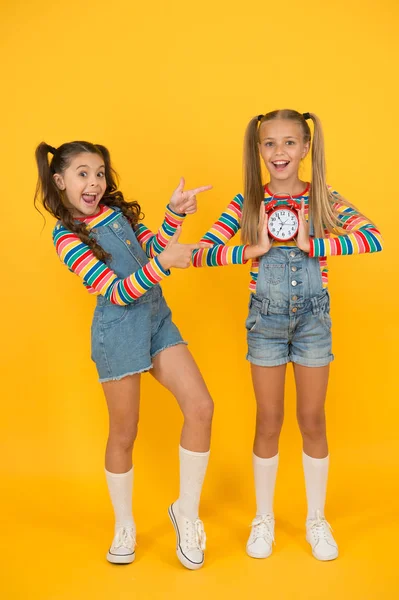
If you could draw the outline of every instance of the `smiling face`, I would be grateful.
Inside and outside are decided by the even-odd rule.
[[[271,178],[271,184],[283,182],[290,185],[294,184],[299,181],[298,172],[301,160],[307,156],[310,144],[304,141],[304,134],[300,123],[287,119],[275,119],[261,123],[259,130],[259,142],[258,146],[262,158]]]
[[[78,218],[91,216],[96,213],[98,205],[106,190],[107,184],[105,174],[105,166],[103,157],[95,153],[83,152],[73,156],[68,166],[62,174],[58,173],[54,174],[54,180],[58,188],[65,192],[64,203],[71,212],[72,216]]]

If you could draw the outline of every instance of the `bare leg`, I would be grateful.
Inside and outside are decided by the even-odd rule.
[[[329,365],[322,367],[305,367],[294,363],[294,371],[296,383],[297,395],[297,417],[303,440],[303,449],[306,455],[316,458],[325,458],[328,454],[328,449],[326,433],[325,404],[329,374]]]
[[[126,473],[132,466],[132,452],[137,433],[139,417],[140,389],[140,374],[128,376],[118,381],[110,381],[102,384],[107,403],[109,415],[109,435],[106,450],[105,466],[107,470],[113,473]]]
[[[251,364],[252,380],[256,398],[257,406],[256,431],[254,445],[254,454],[259,457],[264,458],[269,458],[275,456],[278,451],[278,443],[284,417],[284,385],[285,381],[286,365],[274,367],[263,367]]]
[[[183,343],[163,350],[153,358],[153,367],[151,374],[174,395],[184,416],[184,422],[181,437],[181,447],[196,452],[208,452],[210,445],[211,428],[213,413],[213,402],[200,372],[187,347]]]

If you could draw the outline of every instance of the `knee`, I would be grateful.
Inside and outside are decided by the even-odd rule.
[[[213,417],[214,409],[214,405],[212,400],[210,397],[197,402],[192,402],[190,406],[184,413],[184,418],[187,420],[204,425],[211,425]]]
[[[326,431],[325,416],[324,411],[320,412],[298,412],[297,418],[300,429],[303,436],[312,439],[319,439],[324,437]]]
[[[284,415],[283,411],[264,411],[258,410],[257,414],[256,423],[256,430],[257,436],[263,439],[274,439],[279,437],[283,423]]]
[[[118,447],[119,449],[127,452],[132,451],[134,443],[136,439],[138,431],[138,422],[125,427],[125,425],[121,427],[111,427],[109,434],[109,442],[113,445]]]

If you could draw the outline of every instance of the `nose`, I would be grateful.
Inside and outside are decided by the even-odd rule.
[[[283,143],[278,143],[276,146],[276,154],[283,154],[283,147],[284,149]]]

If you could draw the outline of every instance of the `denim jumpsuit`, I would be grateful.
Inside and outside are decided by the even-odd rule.
[[[96,365],[100,381],[118,380],[126,376],[146,371],[152,367],[152,359],[164,349],[184,342],[177,328],[171,320],[171,312],[166,303],[160,285],[155,285],[142,296],[130,304],[123,306],[113,304],[103,296],[98,296],[91,329],[92,358]],[[121,212],[119,218],[107,225],[97,227],[89,234],[95,237],[101,247],[112,256],[112,260],[106,264],[121,278],[127,277],[150,261],[141,247],[131,226]]]
[[[331,321],[329,313],[330,303],[328,291],[323,288],[319,262],[317,258],[311,258],[297,247],[273,247],[260,258],[256,293],[251,295],[249,306],[249,314],[246,321],[248,348],[247,360],[256,365],[273,367],[291,362],[310,367],[324,366],[330,363],[334,358],[331,352]]]

